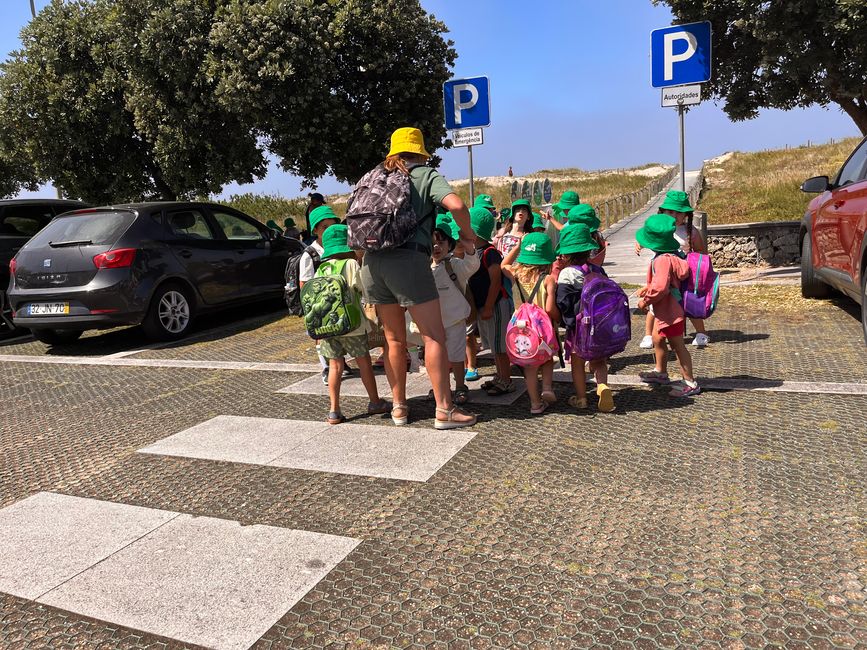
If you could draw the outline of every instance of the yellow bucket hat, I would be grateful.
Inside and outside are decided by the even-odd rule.
[[[391,137],[391,147],[388,156],[404,153],[411,153],[421,155],[427,158],[432,156],[426,151],[422,132],[419,129],[411,127],[403,127],[394,131]]]

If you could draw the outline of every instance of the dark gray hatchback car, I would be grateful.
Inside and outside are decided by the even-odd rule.
[[[16,326],[29,328],[37,339],[49,343],[69,342],[79,337],[84,330],[141,324],[148,338],[168,341],[188,334],[196,314],[206,310],[282,296],[285,270],[291,243],[248,215],[218,204],[183,202],[153,202],[76,210],[56,217],[20,250],[10,264],[11,275],[8,294]]]

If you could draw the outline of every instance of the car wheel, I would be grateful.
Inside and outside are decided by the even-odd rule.
[[[823,298],[828,296],[830,292],[830,287],[820,280],[816,278],[812,261],[812,243],[810,233],[806,233],[803,240],[801,248],[801,288],[802,296],[806,298]]]
[[[84,331],[79,330],[64,330],[42,329],[32,330],[33,337],[43,343],[51,345],[57,345],[73,343],[81,337]]]
[[[153,297],[147,314],[142,323],[143,330],[148,338],[159,340],[175,340],[184,337],[190,330],[193,320],[193,304],[188,290],[177,284],[167,284],[158,288]]]

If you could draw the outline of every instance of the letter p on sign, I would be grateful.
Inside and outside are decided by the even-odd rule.
[[[708,82],[711,77],[711,41],[712,37],[711,26],[709,22],[686,24],[655,30],[651,34],[651,53],[652,87],[661,88]]]
[[[485,127],[490,125],[490,102],[489,81],[487,77],[474,77],[476,78],[456,79],[450,80],[444,84],[444,113],[446,128],[451,130],[467,128]]]

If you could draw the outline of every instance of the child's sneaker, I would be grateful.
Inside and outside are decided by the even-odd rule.
[[[465,381],[478,381],[480,377],[478,369],[472,368],[468,368],[465,373]]]
[[[587,398],[580,398],[576,395],[572,395],[568,400],[568,405],[579,410],[584,410],[588,408],[587,402]]]
[[[652,335],[645,335],[639,344],[639,347],[643,349],[649,349],[653,348],[653,339]]]
[[[609,386],[605,384],[599,384],[596,390],[599,399],[597,409],[601,412],[609,413],[613,411],[615,407],[612,392]]]
[[[696,333],[696,334],[691,344],[697,347],[706,347],[709,343],[709,337],[704,333]]]
[[[674,384],[672,390],[669,392],[669,396],[674,397],[689,397],[700,393],[701,389],[697,382],[688,382],[684,380]]]
[[[642,382],[649,383],[661,384],[665,385],[670,383],[669,375],[655,369],[651,371],[644,371],[639,373],[639,377]]]

